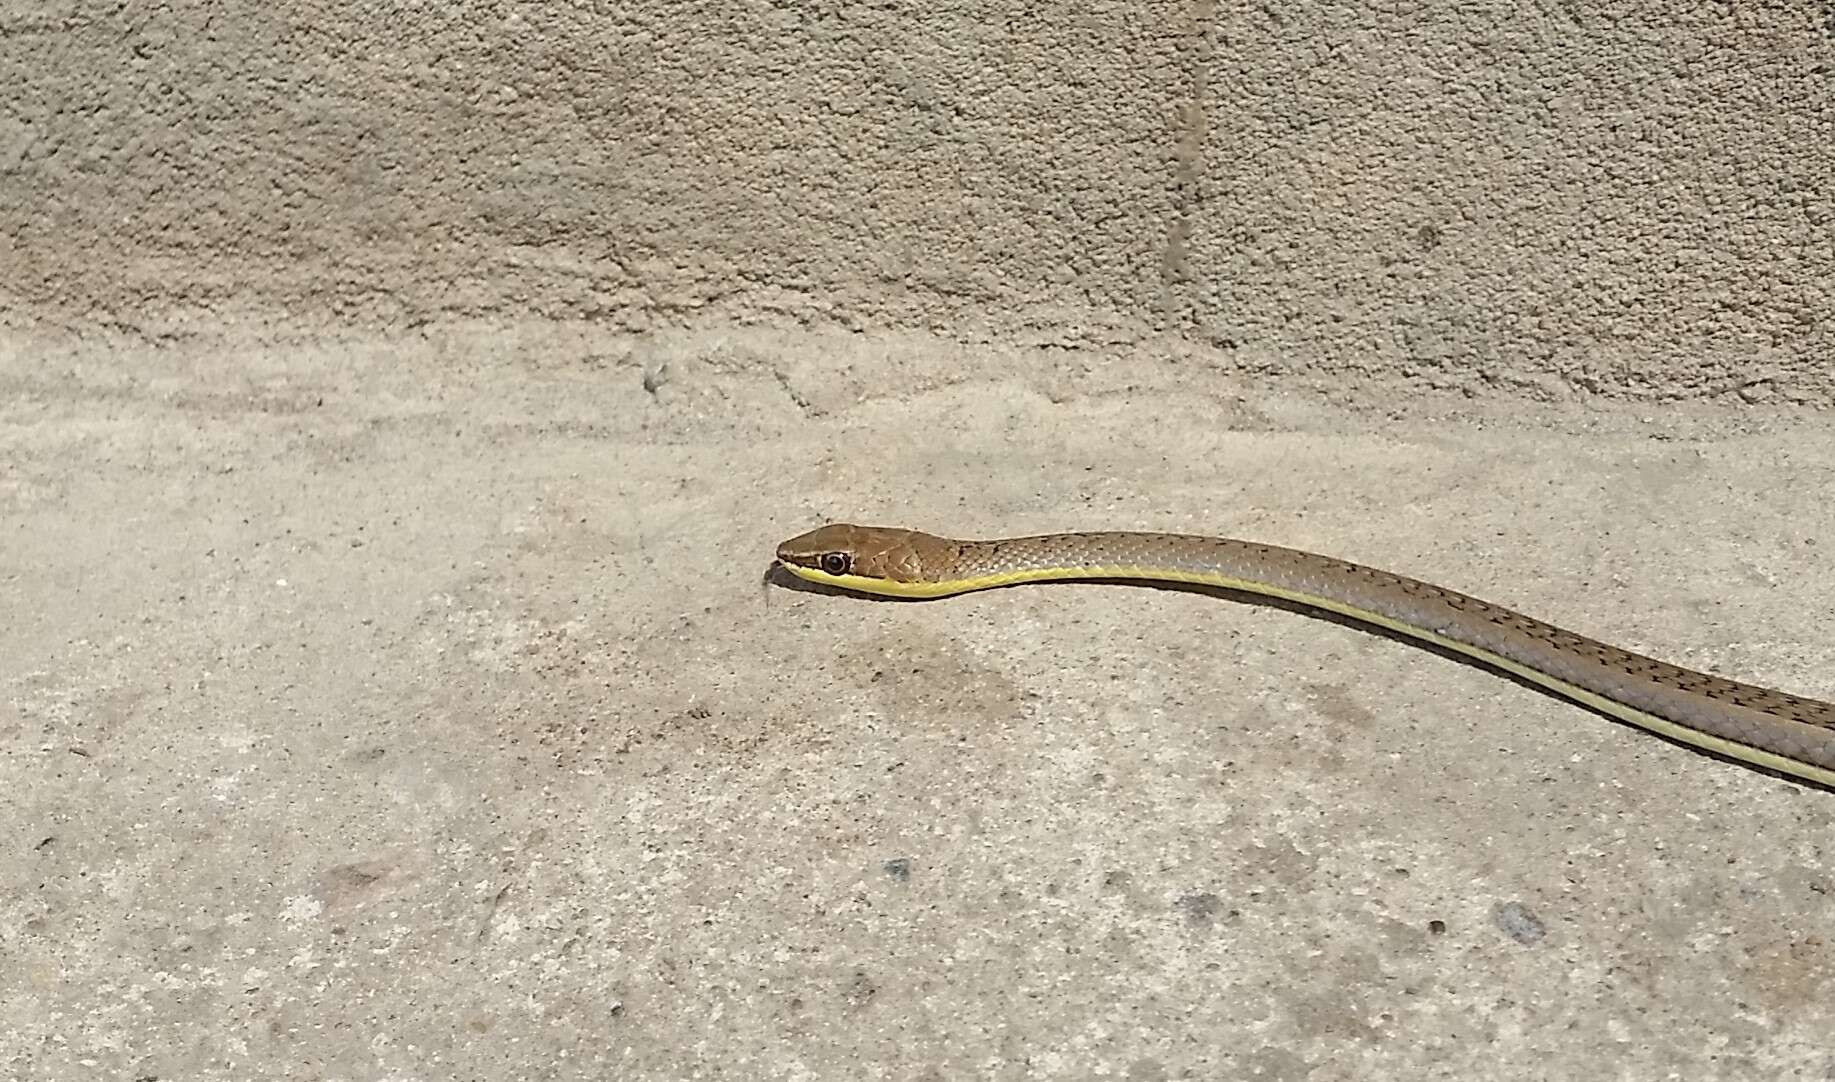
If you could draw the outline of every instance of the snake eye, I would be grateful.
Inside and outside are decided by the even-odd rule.
[[[822,570],[831,575],[842,575],[848,571],[850,564],[849,558],[845,553],[832,552],[823,555],[820,562]]]

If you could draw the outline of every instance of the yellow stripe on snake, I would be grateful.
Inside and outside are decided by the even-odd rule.
[[[1464,655],[1634,725],[1700,749],[1825,786],[1835,786],[1835,704],[1718,677],[1639,655],[1437,585],[1314,553],[1226,538],[1162,533],[1086,532],[986,540],[958,540],[897,528],[833,524],[784,542],[775,552],[779,563],[801,579],[864,593],[909,598],[932,598],[1024,582],[1092,580],[1151,581],[1204,585],[1274,598],[1332,613]]]

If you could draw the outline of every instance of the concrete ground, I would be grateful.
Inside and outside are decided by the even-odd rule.
[[[1311,548],[1431,579],[1678,662],[1822,697],[1834,696],[1835,433],[1824,418],[1726,399],[1670,408],[1342,391],[1209,370],[1141,346],[1102,358],[951,345],[925,336],[724,329],[630,339],[572,322],[433,322],[411,331],[118,338],[17,321],[0,340],[0,905],[0,1076],[23,1079],[1664,1079],[1835,1078],[1835,797],[1679,748],[1478,670],[1339,625],[1203,595],[1103,586],[1039,585],[928,603],[886,603],[783,588],[764,579],[775,542],[828,519],[895,523],[969,536],[1081,527],[1210,531]]]

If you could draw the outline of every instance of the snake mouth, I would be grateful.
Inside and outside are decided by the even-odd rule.
[[[806,571],[818,572],[822,570],[819,556],[780,551],[776,557],[776,562],[786,569],[796,573],[801,573]]]

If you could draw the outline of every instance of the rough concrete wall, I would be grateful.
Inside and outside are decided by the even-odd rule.
[[[708,316],[926,329],[997,341],[1127,346],[1167,331],[1211,364],[1257,372],[1369,377],[1474,390],[1835,400],[1835,15],[1820,0],[1720,3],[1437,0],[1423,5],[1322,4],[919,2],[359,3],[97,5],[66,0],[0,8],[0,303],[11,311],[130,325],[254,308],[387,324],[512,309],[646,326]]]

